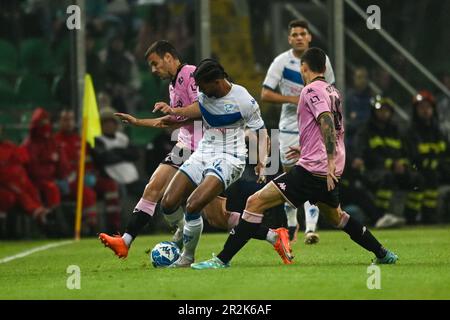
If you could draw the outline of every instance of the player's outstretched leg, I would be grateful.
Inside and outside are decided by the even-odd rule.
[[[333,208],[319,201],[318,206],[321,212],[333,226],[341,229],[349,235],[351,239],[365,249],[374,253],[376,257],[373,263],[384,264],[394,264],[398,259],[397,255],[383,247],[367,228],[368,227],[362,225],[360,222],[353,218],[340,208]]]
[[[152,176],[147,184],[142,197],[137,204],[128,222],[125,232],[122,237],[119,235],[111,236],[105,233],[100,233],[99,238],[104,245],[109,248],[120,258],[126,258],[130,247],[133,241],[142,230],[149,222],[154,214],[156,209],[157,202],[161,199],[165,189],[176,172],[175,168],[171,166],[162,164],[157,169]]]
[[[226,204],[227,198],[218,196],[205,206],[202,212],[204,217],[208,222],[212,226],[224,230],[230,230],[235,227],[238,223],[240,218],[240,213],[238,212],[227,211]]]
[[[268,184],[261,190],[249,197],[246,207],[237,226],[230,232],[223,249],[217,256],[209,260],[192,264],[191,267],[198,270],[224,268],[229,266],[229,262],[237,253],[247,243],[249,239],[254,238],[264,240],[268,240],[273,243],[275,249],[280,255],[284,263],[288,264],[292,263],[292,258],[287,229],[281,228],[274,230],[261,226],[264,211],[272,207],[282,204],[284,199],[276,188],[272,184]]]
[[[319,242],[319,234],[316,232],[319,214],[319,209],[317,206],[313,205],[308,201],[304,203],[305,219],[305,223],[306,227],[305,232],[305,236],[304,240],[305,244],[315,244]]]

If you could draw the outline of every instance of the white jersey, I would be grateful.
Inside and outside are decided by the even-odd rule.
[[[276,57],[270,66],[263,84],[264,87],[274,91],[279,87],[281,94],[287,96],[300,96],[301,91],[304,87],[304,83],[300,71],[301,60],[293,54],[293,48]],[[281,133],[287,133],[298,134],[297,117],[297,105],[288,103],[283,103],[279,123],[279,128]],[[326,65],[325,78],[328,83],[333,84],[335,81],[333,70],[330,62],[328,56],[326,58]]]
[[[203,137],[198,146],[198,152],[205,154],[215,154],[226,153],[238,158],[245,159],[247,151],[245,141],[245,127],[255,130],[260,129],[264,127],[264,122],[261,116],[259,106],[255,99],[251,96],[245,88],[236,84],[232,84],[231,90],[226,96],[219,98],[208,97],[200,92],[198,100],[204,124],[205,131]]]

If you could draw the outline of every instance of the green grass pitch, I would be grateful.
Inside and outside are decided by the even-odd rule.
[[[171,235],[144,236],[136,238],[127,260],[119,260],[96,239],[86,239],[63,246],[35,253],[19,259],[0,264],[0,299],[450,299],[450,226],[406,228],[401,230],[373,231],[384,245],[398,254],[400,259],[398,264],[381,266],[381,288],[369,290],[367,286],[368,270],[372,255],[353,243],[345,233],[337,231],[322,231],[320,244],[309,247],[300,242],[294,245],[295,261],[294,265],[283,265],[280,258],[268,243],[252,239],[232,262],[232,267],[228,269],[199,271],[188,269],[156,269],[152,267],[145,250],[161,241],[170,239]],[[197,261],[210,258],[212,252],[218,253],[222,247],[227,234],[203,234],[197,253]],[[0,260],[18,253],[53,242],[49,241],[23,241],[17,242],[3,241],[0,245]],[[67,290],[66,283],[71,274],[66,273],[68,265],[78,265],[81,271],[81,289]]]

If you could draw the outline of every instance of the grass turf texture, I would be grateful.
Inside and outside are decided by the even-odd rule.
[[[144,251],[158,242],[170,239],[171,235],[143,236],[137,238],[126,260],[119,260],[96,239],[84,239],[79,242],[35,253],[23,258],[0,264],[0,299],[450,299],[450,226],[436,228],[424,227],[398,230],[374,231],[375,236],[388,248],[397,253],[400,259],[397,265],[381,265],[381,289],[368,290],[366,283],[369,276],[367,270],[373,255],[353,243],[345,233],[337,231],[322,231],[320,244],[308,247],[301,242],[294,245],[295,261],[294,265],[283,265],[280,258],[268,243],[252,239],[232,262],[232,267],[228,269],[199,271],[188,269],[156,269],[151,266],[148,256]],[[211,252],[220,252],[227,234],[205,234],[201,239],[197,254],[197,261],[211,258]],[[0,259],[51,242],[47,241],[34,242],[30,241],[12,242],[4,241],[0,246]],[[69,276],[66,272],[68,265],[78,265],[81,270],[81,290],[70,290],[65,287]]]

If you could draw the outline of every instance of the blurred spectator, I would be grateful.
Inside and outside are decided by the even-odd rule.
[[[65,155],[58,146],[53,136],[49,113],[42,108],[37,108],[33,113],[30,128],[30,133],[23,145],[27,149],[30,156],[30,160],[27,165],[27,169],[31,179],[41,193],[45,206],[51,209],[58,207],[61,201],[61,193],[66,194],[70,193],[69,185],[66,179],[69,172],[69,163]]]
[[[95,90],[98,91],[103,89],[104,81],[104,69],[96,50],[96,42],[95,33],[93,30],[92,26],[88,26],[85,37],[86,61],[86,72],[90,74],[92,78],[94,85]]]
[[[59,124],[59,130],[55,135],[55,139],[62,153],[64,153],[70,164],[68,176],[67,180],[69,184],[70,193],[66,196],[75,201],[77,197],[78,175],[81,144],[81,139],[76,130],[75,123],[75,116],[73,111],[65,110],[60,113]],[[92,162],[88,151],[87,150],[83,194],[83,214],[87,219],[87,224],[91,231],[95,231],[97,224],[96,194],[93,189],[96,183],[96,179]]]
[[[444,94],[438,97],[437,106],[437,111],[440,129],[448,141],[450,141],[450,97]],[[448,90],[450,90],[450,74],[445,72],[442,76],[441,80]]]
[[[375,204],[381,215],[386,214],[391,206],[391,201],[393,197],[393,193],[396,189],[411,190],[419,184],[419,179],[418,174],[411,169],[409,165],[407,147],[399,132],[399,127],[392,121],[393,109],[393,104],[391,99],[378,97],[373,100],[372,112],[371,116],[367,124],[359,131],[355,137],[353,152],[354,156],[352,163],[352,168],[361,172],[364,178],[364,183],[375,192]],[[408,201],[406,205],[408,210],[417,210],[412,201]],[[414,197],[414,192],[409,194]]]
[[[351,143],[356,132],[360,127],[366,123],[370,116],[371,112],[371,98],[373,96],[369,87],[368,70],[364,67],[356,67],[353,72],[353,85],[348,91],[346,97],[346,129],[347,147],[351,148]]]
[[[18,205],[23,210],[34,218],[40,223],[45,222],[45,216],[50,212],[42,204],[37,188],[32,183],[29,178],[24,166],[29,160],[28,152],[25,148],[17,146],[13,143],[2,138],[2,129],[0,126],[0,212],[7,213],[13,208]]]
[[[117,117],[114,116],[114,109],[106,108],[101,111],[102,136],[95,138],[95,148],[91,150],[96,167],[101,171],[98,177],[97,188],[98,195],[104,194],[106,205],[105,210],[109,221],[108,231],[116,231],[120,229],[120,211],[119,184],[128,185],[138,180],[138,172],[133,162],[138,159],[138,152],[136,148],[130,146],[128,137],[123,133],[119,131],[119,127],[120,123]]]
[[[405,223],[405,219],[386,212],[385,210],[380,210],[375,204],[375,200],[372,193],[368,190],[364,184],[364,177],[360,174],[362,172],[351,167],[352,160],[347,153],[345,173],[341,180],[341,187],[340,192],[342,205],[344,209],[351,207],[355,205],[362,210],[364,215],[369,219],[368,223],[376,228],[391,228],[400,226]],[[366,223],[366,221],[361,221],[361,223]],[[352,210],[348,210],[349,214],[350,212]]]
[[[99,53],[100,59],[104,66],[106,89],[112,98],[112,107],[122,112],[133,113],[136,111],[136,107],[139,102],[137,93],[141,86],[141,81],[138,68],[133,55],[125,49],[125,45],[122,32],[116,32],[111,38],[108,44],[108,48]]]
[[[438,117],[435,98],[429,91],[423,90],[413,97],[413,114],[411,127],[408,136],[412,155],[411,160],[422,177],[421,182],[420,189],[413,197],[408,196],[408,200],[413,202],[412,205],[417,210],[406,210],[406,216],[409,223],[419,222],[426,223],[437,222],[438,193],[439,181],[440,176],[445,169],[445,157],[446,153],[450,147],[446,139],[440,131],[438,124]]]

